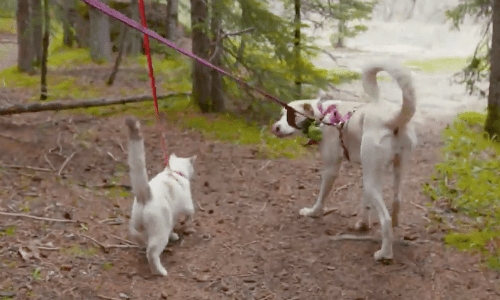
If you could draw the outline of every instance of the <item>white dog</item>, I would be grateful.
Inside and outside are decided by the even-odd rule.
[[[363,69],[363,85],[365,92],[373,101],[357,109],[347,122],[339,124],[335,126],[321,125],[322,135],[322,140],[320,145],[324,169],[321,176],[322,180],[319,194],[315,204],[312,208],[304,208],[300,211],[300,215],[314,217],[321,215],[324,201],[332,188],[334,181],[338,177],[343,156],[353,162],[361,163],[363,171],[363,196],[361,208],[361,219],[356,224],[356,230],[367,230],[370,226],[370,209],[375,208],[381,224],[382,240],[382,248],[373,255],[376,260],[393,258],[392,242],[393,238],[391,224],[397,226],[401,200],[401,188],[402,172],[411,152],[414,148],[417,140],[415,130],[410,122],[416,110],[416,99],[411,77],[411,71],[393,62],[382,62],[369,65]],[[402,105],[395,105],[387,102],[379,101],[379,90],[376,77],[378,72],[386,70],[397,82],[402,91]],[[393,167],[394,197],[391,216],[383,200],[383,193],[382,170],[391,162]],[[297,129],[288,124],[285,110],[280,120],[273,125],[273,133],[280,138],[292,134],[306,124],[306,118],[295,113]],[[307,102],[293,102],[288,105],[312,118],[318,119],[322,117],[316,100]],[[330,102],[337,105],[337,109],[343,116],[348,112],[342,109],[342,103]],[[323,105],[329,105],[326,100]]]
[[[128,164],[129,164],[132,189],[135,196],[132,208],[129,230],[130,237],[141,245],[146,245],[147,258],[152,273],[166,276],[167,272],[160,262],[160,255],[170,240],[178,240],[178,235],[172,231],[178,215],[183,212],[190,219],[194,212],[193,202],[190,187],[190,181],[194,175],[194,169],[193,164],[197,157],[181,158],[172,153],[169,159],[169,166],[148,182],[148,177],[145,162],[144,142],[140,132],[140,125],[138,121],[128,116],[126,123],[129,129]]]

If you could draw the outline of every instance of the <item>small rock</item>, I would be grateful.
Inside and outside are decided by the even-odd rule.
[[[168,297],[167,293],[163,292],[161,294],[161,298],[163,299],[167,299]]]
[[[119,297],[125,299],[130,299],[130,298],[127,294],[123,293],[119,293]]]
[[[11,291],[0,291],[0,297],[14,297],[15,295],[15,293]]]
[[[205,282],[209,280],[210,279],[210,275],[209,274],[206,274],[202,275],[198,275],[196,276],[196,280],[200,282]]]
[[[221,282],[220,289],[225,292],[226,292],[230,289],[229,288],[225,282]]]

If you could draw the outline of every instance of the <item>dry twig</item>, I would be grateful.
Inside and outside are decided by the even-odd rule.
[[[46,168],[42,168],[29,166],[23,166],[4,164],[0,164],[0,167],[6,168],[17,169],[26,169],[43,172],[52,172],[52,170]]]
[[[63,163],[60,168],[58,174],[58,176],[61,176],[62,171],[66,165],[73,157],[76,153],[77,152],[73,152]]]
[[[383,239],[372,236],[359,236],[348,234],[342,234],[330,238],[334,241],[342,241],[346,240],[357,241],[368,241],[376,243],[381,243]],[[410,245],[410,241],[400,240],[394,240],[393,242],[401,245],[406,247]]]
[[[75,220],[59,219],[47,218],[34,216],[25,214],[13,213],[4,212],[0,212],[0,215],[15,217],[21,217],[33,219],[37,220],[54,222],[67,223],[76,223],[79,222]]]

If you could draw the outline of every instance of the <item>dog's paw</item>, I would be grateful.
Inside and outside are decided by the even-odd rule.
[[[321,210],[316,210],[313,208],[302,208],[299,213],[301,216],[308,217],[319,217],[321,215],[319,211]]]
[[[392,260],[393,256],[392,251],[388,251],[379,250],[374,254],[374,258],[376,261],[387,260]]]
[[[179,237],[175,232],[171,232],[169,236],[169,238],[171,241],[175,241],[179,240]]]

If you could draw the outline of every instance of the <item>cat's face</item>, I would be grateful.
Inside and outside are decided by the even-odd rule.
[[[176,171],[180,172],[189,179],[192,179],[194,176],[194,163],[196,160],[197,156],[195,155],[191,157],[184,158],[182,157],[177,157],[174,153],[170,156],[169,161],[169,165],[170,169]]]

